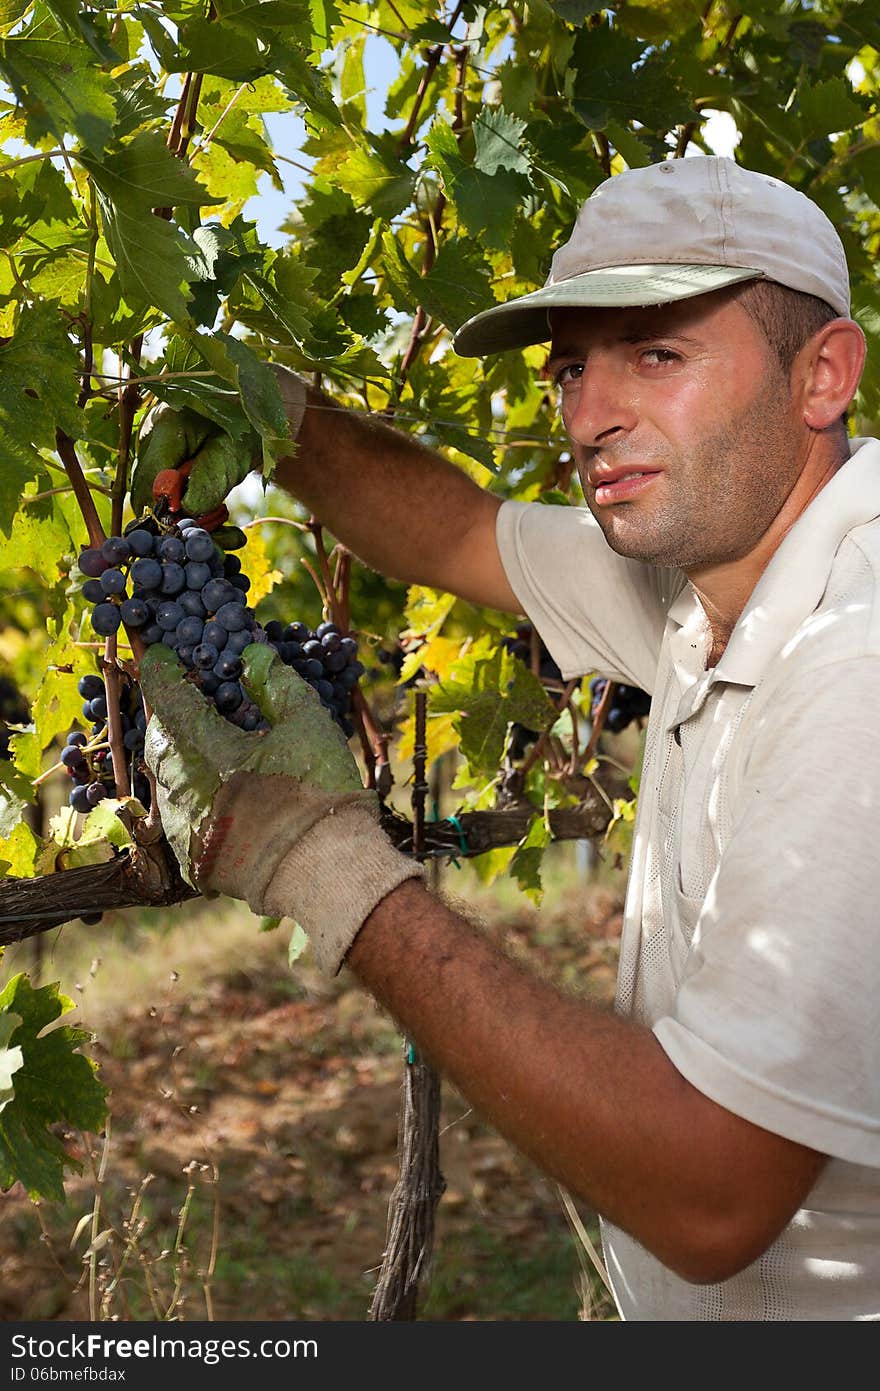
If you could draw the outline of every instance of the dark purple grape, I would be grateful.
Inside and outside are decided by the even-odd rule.
[[[316,639],[310,639],[303,644],[303,650],[304,654],[307,659],[312,658],[321,661],[323,660],[324,650],[320,641]]]
[[[146,646],[151,646],[163,640],[163,631],[155,621],[144,626],[140,632],[140,637]]]
[[[207,616],[207,611],[199,593],[197,593],[192,590],[183,590],[176,600],[180,604],[187,616],[199,617],[203,619]]]
[[[108,568],[108,564],[98,548],[89,548],[82,551],[78,558],[78,566],[81,572],[89,578],[97,578]]]
[[[110,536],[105,539],[101,547],[101,554],[110,566],[118,566],[129,560],[132,554],[130,544],[127,538],[120,536]]]
[[[123,743],[128,750],[137,752],[143,749],[144,745],[144,736],[143,732],[135,728],[127,730],[123,738]]]
[[[118,569],[111,568],[104,571],[99,582],[105,596],[114,596],[122,594],[125,589],[126,581],[124,573]]]
[[[226,579],[216,579],[208,582],[202,591],[201,597],[209,613],[216,613],[219,608],[233,600],[237,591]]]
[[[177,530],[180,532],[184,532],[196,526],[194,519],[187,517],[185,517],[178,520],[177,524]]]
[[[161,586],[163,577],[163,568],[159,561],[145,556],[135,561],[131,567],[130,576],[133,584],[137,585],[146,590],[159,590]]]
[[[163,562],[163,571],[160,591],[164,596],[174,597],[186,588],[186,575],[182,566],[174,562]]]
[[[212,558],[215,552],[215,544],[210,534],[200,527],[194,527],[188,530],[185,540],[185,552],[188,560],[195,562],[207,562]]]
[[[311,630],[304,624],[297,622],[288,625],[284,632],[284,640],[290,642],[295,642],[304,643],[312,637]]]
[[[357,684],[359,674],[355,670],[354,665],[348,665],[339,674],[337,679],[339,684],[346,690],[349,691]]]
[[[121,621],[119,608],[110,602],[98,604],[92,612],[91,620],[94,631],[100,636],[110,636],[117,632]]]
[[[223,650],[227,646],[228,640],[228,633],[226,628],[220,623],[215,620],[210,620],[205,623],[202,638],[203,642],[211,644],[217,648],[218,652]]]
[[[152,552],[154,539],[151,533],[143,529],[137,529],[127,533],[125,538],[133,555],[137,557],[143,557],[150,556]]]
[[[229,681],[239,676],[242,670],[242,664],[239,655],[227,649],[220,653],[213,669],[214,674],[224,681]]]
[[[202,671],[199,677],[199,683],[204,693],[209,696],[213,695],[219,688],[221,684],[220,679],[214,675],[212,671]]]
[[[227,643],[227,649],[240,655],[244,650],[253,640],[251,633],[246,629],[243,629],[230,633]]]
[[[79,695],[85,700],[90,700],[96,697],[104,694],[104,682],[100,677],[94,674],[86,674],[80,678],[77,684],[77,690]]]
[[[204,562],[190,561],[184,567],[187,587],[191,591],[200,592],[211,579],[211,567]]]
[[[178,641],[181,645],[193,647],[201,641],[203,633],[204,624],[200,618],[192,616],[185,616],[178,624],[176,630]]]
[[[210,643],[202,642],[194,647],[192,655],[194,664],[198,669],[207,670],[213,668],[220,655],[216,647]]]
[[[305,661],[303,673],[308,680],[320,680],[323,675],[323,665],[318,659],[310,658]]]
[[[144,601],[138,598],[131,598],[124,601],[120,607],[121,620],[128,628],[140,628],[147,624],[151,616],[149,607]]]
[[[357,657],[358,647],[356,640],[350,637],[342,638],[340,646],[342,650],[351,661]]]
[[[242,721],[242,727],[245,731],[250,732],[257,730],[260,726],[262,722],[262,718],[261,713],[258,707],[252,706],[245,714]]]
[[[265,625],[264,630],[269,643],[276,644],[284,640],[284,627],[278,620],[271,620]]]
[[[183,610],[179,604],[173,600],[169,599],[161,604],[157,610],[156,621],[159,627],[166,633],[176,629],[185,616]]]
[[[241,685],[236,681],[224,681],[218,687],[214,695],[215,704],[220,712],[225,712],[237,709],[243,699],[243,693]]]
[[[330,621],[320,623],[315,631],[316,639],[323,639],[326,635],[333,634],[339,636],[339,629],[337,625]]]
[[[329,704],[333,699],[333,685],[325,679],[319,679],[314,682],[314,688],[324,702]]]
[[[108,713],[108,707],[106,695],[103,693],[91,699],[88,703],[88,714],[86,718],[93,722],[103,721],[107,719]]]
[[[188,670],[192,670],[194,666],[193,655],[194,648],[192,644],[185,644],[176,648],[178,658],[183,665]]]
[[[245,574],[236,574],[231,577],[230,583],[243,594],[247,593],[251,586],[251,581]]]
[[[244,611],[239,605],[232,603],[226,603],[216,611],[215,618],[230,633],[242,629],[246,623]]]
[[[227,578],[231,579],[241,571],[241,562],[238,556],[231,554],[226,554],[223,559],[223,571]],[[279,629],[283,626],[278,624]]]
[[[93,782],[86,787],[86,800],[90,808],[96,807],[98,803],[106,797],[107,793],[102,783],[98,782]]]
[[[157,549],[157,554],[162,561],[182,564],[186,553],[184,541],[180,538],[172,535],[168,535],[162,538]]]
[[[75,745],[68,744],[63,750],[60,757],[61,764],[70,769],[74,769],[83,765],[86,760],[81,748]]]
[[[147,723],[147,715],[142,705],[138,702],[138,708],[135,714],[135,725],[142,733],[146,733]]]
[[[324,666],[327,671],[334,674],[342,672],[348,664],[348,657],[346,653],[340,650],[328,652],[324,659]]]
[[[171,629],[163,632],[162,643],[167,646],[176,653],[177,645],[176,629]]]
[[[86,736],[81,731],[74,731],[67,735],[67,746],[83,747],[88,741]]]
[[[78,785],[73,788],[69,794],[68,800],[69,804],[76,812],[85,814],[92,809],[91,805],[87,799],[87,787],[84,785]]]
[[[105,596],[105,592],[102,586],[100,579],[90,579],[83,582],[82,591],[83,596],[89,603],[94,604],[101,602]]]
[[[337,631],[330,631],[324,633],[320,638],[321,644],[325,652],[332,653],[337,652],[341,650],[341,638]]]

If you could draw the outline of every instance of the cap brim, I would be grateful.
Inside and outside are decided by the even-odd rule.
[[[554,308],[649,306],[693,297],[750,279],[763,278],[764,272],[750,268],[703,265],[676,266],[659,264],[623,266],[600,269],[567,279],[477,314],[465,322],[455,333],[452,346],[460,356],[475,356],[521,348],[551,339],[548,311]]]

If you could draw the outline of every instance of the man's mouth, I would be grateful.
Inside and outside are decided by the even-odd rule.
[[[595,501],[598,506],[608,505],[633,498],[647,489],[658,475],[659,471],[616,471],[595,484]]]

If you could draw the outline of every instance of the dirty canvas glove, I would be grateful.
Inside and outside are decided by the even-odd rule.
[[[186,481],[185,505],[188,513],[196,517],[211,513],[248,474],[262,465],[262,442],[255,431],[242,439],[235,439],[212,421],[188,408],[177,408],[161,402],[151,411],[141,427],[137,458],[131,478],[131,504],[137,517],[154,504],[153,487],[159,474],[178,469],[192,459],[192,465]],[[280,365],[272,364],[287,414],[292,441],[297,437],[305,410],[307,388],[300,377]]]
[[[268,644],[252,644],[243,654],[245,688],[272,727],[268,732],[246,733],[224,719],[184,675],[176,657],[162,644],[155,644],[140,661],[141,687],[154,713],[147,728],[145,758],[156,777],[160,820],[187,882],[203,892],[222,893],[245,900],[256,914],[293,917],[310,937],[317,966],[332,975],[338,971],[363,922],[386,895],[406,879],[424,875],[421,865],[396,851],[378,824],[378,802],[374,793],[363,788],[357,765],[343,736],[309,685],[283,664]]]

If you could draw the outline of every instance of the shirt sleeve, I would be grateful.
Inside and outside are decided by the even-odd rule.
[[[732,810],[732,831],[699,917],[673,1012],[655,1024],[654,1032],[673,1064],[697,1089],[734,1113],[770,1131],[852,1163],[880,1167],[880,920],[878,916],[880,821],[880,731],[877,726],[880,657],[873,655],[838,662],[800,675],[796,689],[782,687],[759,723]]]
[[[566,679],[594,671],[651,693],[654,683],[668,607],[687,582],[680,571],[658,569],[617,555],[607,544],[599,526],[586,508],[506,501],[499,510],[496,525],[498,547],[509,583]]]

